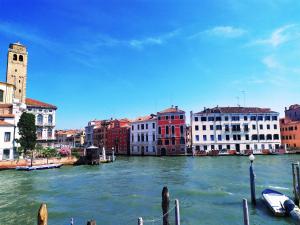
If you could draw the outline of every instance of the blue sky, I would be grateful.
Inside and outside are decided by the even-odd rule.
[[[57,128],[82,128],[89,120],[114,117],[119,118],[123,117],[132,118],[161,110],[173,104],[182,108],[189,114],[189,110],[200,111],[204,107],[244,105],[248,106],[269,107],[282,114],[285,106],[300,102],[300,0],[204,0],[200,1],[185,0],[181,1],[161,0],[118,1],[70,0],[33,0],[23,1],[0,0],[0,80],[5,81],[6,63],[6,54],[9,43],[19,41],[28,47],[29,56],[27,96],[57,105]]]

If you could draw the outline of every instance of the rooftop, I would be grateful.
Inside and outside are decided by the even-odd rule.
[[[45,108],[52,109],[56,110],[57,108],[56,106],[43,102],[33,99],[29,98],[26,98],[26,105],[30,107]]]
[[[275,112],[270,110],[270,108],[266,108],[250,107],[217,107],[219,106],[212,108],[206,108],[202,111],[198,113],[200,114],[209,113],[238,113],[242,114],[253,113],[257,114],[258,113],[277,113]]]
[[[290,110],[296,109],[300,108],[300,105],[298,104],[294,104],[290,106],[289,109]]]
[[[152,114],[150,115],[148,115],[143,117],[139,117],[131,121],[133,123],[138,122],[142,122],[151,120],[155,120],[156,119],[156,115]]]
[[[15,126],[13,124],[3,121],[0,120],[0,126]]]
[[[158,113],[158,114],[173,113],[186,113],[184,111],[179,109],[178,106],[171,106],[171,107],[166,109],[159,112]]]

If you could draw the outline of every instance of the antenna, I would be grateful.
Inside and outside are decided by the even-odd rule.
[[[239,96],[236,96],[237,102],[237,106],[240,106],[239,101],[240,97],[239,99]]]

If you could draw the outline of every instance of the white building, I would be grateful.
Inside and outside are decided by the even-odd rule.
[[[156,115],[151,114],[150,116],[140,117],[130,123],[131,128],[130,131],[130,149],[131,155],[157,155],[156,140],[157,119]]]
[[[221,150],[223,151],[234,150],[238,153],[244,153],[248,150],[251,150],[255,153],[260,153],[264,150],[272,150],[280,148],[281,142],[280,138],[279,113],[271,111],[270,109],[265,108],[243,107],[217,107],[210,109],[204,109],[204,111],[197,113],[191,112],[192,140],[193,149],[196,151],[204,151],[208,152],[212,150]]]
[[[28,98],[26,98],[26,100],[27,112],[30,113],[34,114],[36,119],[37,135],[37,144],[39,144],[43,146],[49,146],[54,147],[55,139],[56,112],[57,108],[57,107],[53,105],[32,99]]]
[[[102,120],[92,120],[90,121],[89,121],[87,126],[85,128],[85,147],[88,147],[94,145],[93,141],[94,135],[94,130],[95,126],[101,125]]]

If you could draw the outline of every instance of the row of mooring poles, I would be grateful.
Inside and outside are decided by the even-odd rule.
[[[299,166],[299,162],[295,163],[292,163],[292,168],[293,182],[293,186],[294,200],[296,205],[300,206],[300,177]]]
[[[170,197],[169,192],[167,187],[165,186],[162,191],[162,205],[161,203],[162,209],[163,221],[163,225],[170,225],[169,220],[169,211]],[[179,200],[177,199],[175,199],[175,225],[180,225],[180,213]],[[140,217],[138,219],[138,225],[143,225],[143,219],[144,218]]]

